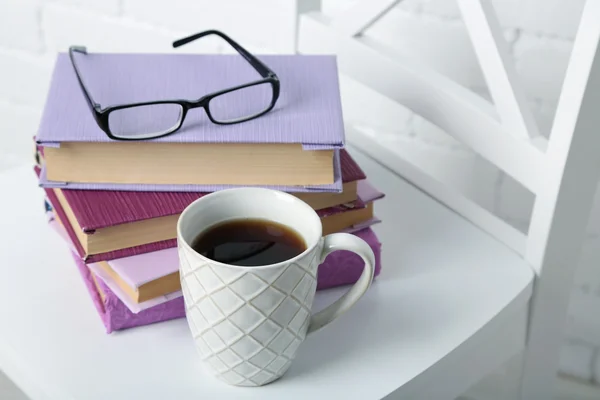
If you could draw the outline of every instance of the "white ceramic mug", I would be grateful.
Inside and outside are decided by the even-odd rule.
[[[188,322],[197,348],[207,369],[222,380],[230,384],[244,386],[260,386],[276,380],[286,372],[295,356],[298,348],[308,334],[331,322],[352,306],[368,289],[373,279],[375,263],[374,253],[366,242],[356,236],[344,233],[331,234],[323,238],[321,220],[313,209],[301,200],[287,193],[262,188],[241,188],[219,191],[200,198],[188,206],[180,216],[177,226],[177,235],[180,264],[180,275]],[[307,246],[306,250],[294,258],[276,264],[254,267],[235,266],[214,261],[199,254],[190,245],[196,236],[214,225],[227,221],[247,218],[271,220],[291,228],[301,235]],[[328,254],[337,250],[349,250],[361,256],[365,263],[361,277],[341,298],[323,310],[311,316],[310,312],[315,294],[318,267]]]

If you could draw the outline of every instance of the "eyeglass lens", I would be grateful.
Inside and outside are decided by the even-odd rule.
[[[216,121],[226,123],[234,122],[251,118],[266,111],[270,107],[273,97],[273,89],[271,83],[263,83],[231,91],[218,96],[211,99],[208,105],[212,118]]]
[[[124,108],[115,110],[110,113],[108,119],[109,128],[113,136],[128,139],[136,139],[156,137],[169,133],[180,126],[183,113],[183,109],[181,105],[173,103],[163,103]]]

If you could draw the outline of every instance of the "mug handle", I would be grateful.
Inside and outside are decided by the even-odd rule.
[[[375,266],[375,256],[370,246],[363,240],[353,235],[345,233],[335,233],[325,236],[322,252],[319,261],[320,265],[330,253],[340,250],[346,250],[354,252],[362,258],[365,264],[362,274],[358,280],[343,296],[327,307],[319,312],[311,316],[307,334],[317,331],[337,318],[355,304],[364,294],[370,286],[374,276]]]

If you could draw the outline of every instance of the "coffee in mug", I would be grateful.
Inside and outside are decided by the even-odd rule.
[[[306,250],[307,246],[301,235],[292,228],[274,221],[263,219],[236,219],[217,224],[198,234],[191,244],[192,249],[204,256],[212,260],[233,265],[250,267],[273,264],[288,260],[300,254]]]

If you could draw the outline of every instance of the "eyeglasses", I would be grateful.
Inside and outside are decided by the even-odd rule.
[[[176,48],[208,35],[217,35],[229,43],[260,75],[262,79],[208,94],[196,100],[163,100],[103,107],[94,101],[83,81],[81,73],[75,61],[75,53],[87,54],[86,47],[70,46],[69,53],[71,62],[88,105],[98,125],[112,140],[145,140],[167,136],[180,129],[189,110],[195,108],[203,108],[211,122],[221,125],[235,124],[257,118],[272,110],[279,96],[280,84],[277,75],[257,58],[224,33],[214,30],[207,30],[176,41],[172,45]]]

